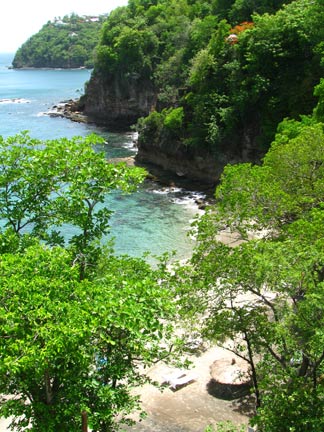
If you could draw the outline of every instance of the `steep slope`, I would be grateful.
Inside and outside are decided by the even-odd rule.
[[[321,25],[324,19],[322,0],[311,2],[296,0],[282,7],[282,1],[247,2],[212,2],[181,0],[130,0],[128,6],[114,10],[104,24],[97,53],[94,72],[81,102],[85,112],[94,120],[111,127],[122,128],[138,120],[139,142],[138,160],[157,164],[176,173],[203,181],[216,182],[225,163],[250,160],[257,161],[265,152],[273,138],[278,124],[284,117],[298,118],[300,114],[310,114],[315,104],[313,89],[323,74],[323,48],[324,32]],[[261,15],[252,14],[256,9]]]

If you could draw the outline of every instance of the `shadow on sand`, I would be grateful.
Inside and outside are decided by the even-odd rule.
[[[232,401],[233,410],[241,414],[249,417],[255,414],[255,400],[251,393],[251,383],[243,383],[237,384],[221,383],[215,380],[216,379],[211,379],[207,384],[207,391],[210,395],[223,400]]]

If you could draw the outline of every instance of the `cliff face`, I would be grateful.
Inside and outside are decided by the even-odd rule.
[[[149,140],[145,139],[140,135],[138,141],[138,151],[136,159],[139,163],[144,163],[154,164],[163,169],[174,173],[181,178],[187,178],[196,182],[206,185],[214,186],[219,180],[225,166],[229,163],[254,162],[259,161],[263,154],[258,147],[257,143],[257,139],[260,133],[259,125],[256,119],[253,121],[241,130],[237,131],[237,135],[233,141],[224,142],[219,150],[213,152],[204,145],[198,146],[187,146],[178,140],[171,140],[162,134],[154,136]]]
[[[156,101],[156,95],[152,83],[148,80],[144,80],[133,74],[128,76],[119,77],[115,76],[110,78],[102,77],[99,73],[93,74],[87,86],[86,96],[82,99],[82,108],[85,115],[98,124],[107,126],[113,130],[124,130],[136,122],[139,117],[147,116],[151,110],[155,107]]]
[[[249,125],[244,131],[237,131],[237,141],[225,143],[219,151],[212,152],[204,145],[197,147],[187,146],[180,141],[154,130],[151,136],[143,138],[140,133],[138,144],[138,152],[135,160],[142,164],[152,164],[162,169],[170,172],[182,179],[188,179],[208,185],[215,185],[219,179],[224,167],[228,163],[234,163],[255,160],[259,160],[260,154],[255,153],[255,139],[258,134],[257,121],[253,126]],[[124,77],[113,77],[109,80],[98,73],[92,75],[87,87],[86,94],[75,108],[81,109],[88,119],[99,125],[107,126],[111,130],[126,130],[141,117],[147,116],[156,106],[157,95],[152,84],[149,80],[139,79],[136,75]]]
[[[109,80],[98,74],[93,74],[87,86],[86,95],[82,98],[80,103],[83,112],[89,119],[97,124],[106,126],[112,130],[126,130],[140,118],[148,115],[156,105],[156,94],[151,82],[140,80],[135,76],[121,77],[113,77]],[[138,153],[136,158],[138,162],[153,164],[165,170],[173,172],[179,176],[208,183],[215,183],[226,161],[217,161],[209,154],[197,149],[193,150],[188,148],[179,142],[170,141],[156,136],[157,140],[146,145],[139,139],[138,146]]]
[[[218,160],[206,150],[206,152],[189,149],[181,143],[171,143],[158,146],[147,146],[143,145],[139,142],[136,160],[137,161],[143,164],[153,164],[167,171],[169,171],[175,174],[180,178],[185,178],[206,184],[214,185],[218,180],[223,168],[227,161],[223,157],[222,160]]]

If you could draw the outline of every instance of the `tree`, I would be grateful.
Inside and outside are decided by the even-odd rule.
[[[63,20],[59,19],[55,19],[46,23],[39,32],[30,37],[17,51],[13,60],[13,64],[14,68],[33,67],[67,68],[74,67],[93,67],[94,61],[94,50],[99,40],[99,32],[105,16],[98,17],[98,20],[92,20],[91,17],[80,17],[74,13],[69,16],[65,16]]]
[[[70,253],[59,247],[49,248],[36,244],[21,252],[1,254],[0,279],[0,343],[1,347],[0,370],[0,393],[10,395],[9,399],[1,399],[0,416],[15,416],[11,424],[21,431],[28,430],[39,431],[81,431],[81,411],[87,411],[92,430],[103,432],[118,430],[117,414],[120,420],[127,421],[127,414],[138,408],[138,399],[130,394],[130,388],[144,382],[143,366],[166,355],[166,349],[161,347],[161,341],[169,337],[170,327],[161,321],[168,318],[172,311],[168,292],[158,280],[161,275],[159,270],[154,271],[141,259],[108,257],[100,264],[97,277],[80,281],[78,265],[74,264]]]
[[[277,136],[260,167],[247,164],[227,166],[216,192],[216,203],[198,224],[198,246],[188,268],[181,268],[176,274],[180,281],[181,304],[186,314],[192,315],[197,322],[199,317],[202,334],[210,339],[228,343],[227,347],[248,362],[256,401],[256,414],[254,422],[262,432],[283,432],[295,430],[315,431],[323,428],[323,399],[324,389],[321,377],[324,369],[323,332],[323,293],[324,267],[322,222],[324,217],[322,200],[324,180],[323,161],[323,125],[315,123],[312,118],[304,118],[302,122],[286,120],[279,126]],[[235,247],[216,240],[223,232],[233,235],[237,243]]]
[[[93,134],[85,138],[75,137],[70,140],[65,139],[42,141],[32,139],[26,132],[6,139],[0,138],[0,215],[6,227],[11,227],[15,233],[20,234],[28,229],[33,234],[45,240],[50,244],[63,244],[64,240],[59,227],[65,222],[74,226],[77,232],[67,241],[74,249],[74,253],[84,264],[84,270],[88,263],[95,260],[95,255],[99,251],[93,244],[109,231],[109,219],[111,212],[104,204],[105,197],[110,191],[118,189],[125,192],[132,192],[145,177],[145,171],[140,168],[130,168],[123,164],[108,164],[103,152],[95,151],[93,146],[102,144],[105,140]]]
[[[85,139],[78,137],[71,140],[62,139],[58,142],[47,143],[49,151],[53,151],[53,157],[61,162],[60,171],[60,188],[51,202],[51,206],[53,213],[53,224],[58,227],[63,223],[69,223],[79,231],[70,238],[69,243],[73,249],[75,256],[83,262],[81,278],[83,277],[87,266],[96,261],[100,248],[97,244],[109,231],[109,220],[112,212],[105,204],[106,195],[115,189],[125,193],[135,191],[139,184],[144,180],[146,173],[144,169],[136,167],[129,167],[124,163],[108,164],[104,153],[93,149],[93,143],[102,144],[103,140],[95,136],[90,136]]]
[[[30,138],[26,132],[0,141],[0,200],[5,229],[0,236],[0,393],[11,396],[0,400],[0,416],[14,416],[12,427],[17,427],[19,431],[80,431],[82,411],[88,413],[93,431],[104,432],[118,430],[117,418],[128,423],[127,415],[139,406],[138,398],[130,394],[130,387],[145,382],[144,367],[169,355],[167,346],[171,335],[171,327],[168,323],[173,313],[173,308],[170,293],[165,284],[165,267],[163,263],[154,270],[143,260],[124,257],[118,258],[100,244],[101,237],[108,232],[110,211],[103,203],[108,192],[117,189],[127,192],[134,190],[145,175],[145,170],[128,168],[125,164],[108,164],[103,154],[93,149],[94,144],[100,145],[103,141],[97,136],[41,142]],[[79,231],[66,243],[58,230],[64,222],[71,224]]]
[[[33,226],[32,230],[39,231],[43,228],[45,221],[50,215],[49,202],[49,198],[52,193],[55,193],[59,186],[57,179],[56,163],[45,155],[40,163],[39,156],[45,153],[43,149],[40,148],[41,144],[39,140],[32,140],[25,131],[24,133],[5,139],[0,136],[0,201],[1,205],[0,216],[4,222],[6,227],[11,227],[14,232],[18,234],[28,226]]]

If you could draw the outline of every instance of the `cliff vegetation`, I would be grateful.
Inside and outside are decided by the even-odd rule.
[[[115,9],[104,23],[96,56],[94,73],[82,102],[85,112],[100,122],[109,126],[130,125],[141,117],[137,124],[139,135],[139,159],[151,161],[193,177],[205,172],[208,178],[217,179],[225,163],[250,160],[256,161],[263,155],[274,137],[277,125],[286,116],[297,120],[300,114],[310,114],[316,101],[312,91],[323,75],[323,5],[321,0],[310,2],[299,0],[287,2],[267,0],[251,2],[247,1],[159,0],[130,0],[128,6]],[[211,168],[205,165],[212,161]]]
[[[99,39],[99,32],[105,16],[96,17],[88,16],[79,16],[75,14],[61,18],[57,18],[46,23],[39,32],[29,38],[17,51],[14,58],[13,63],[13,68],[70,68],[83,67],[92,68],[94,60],[94,51]]]

